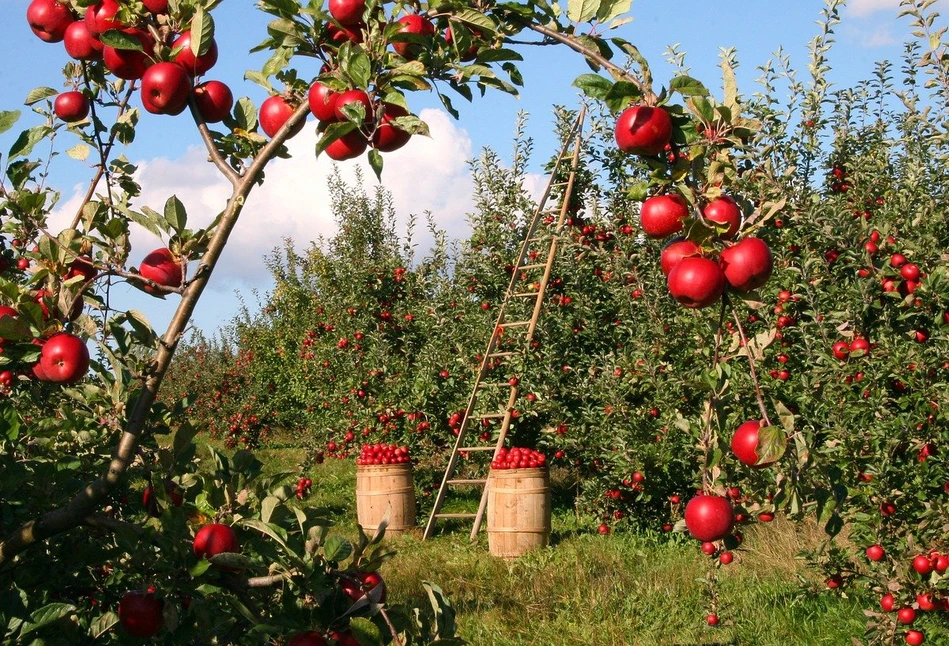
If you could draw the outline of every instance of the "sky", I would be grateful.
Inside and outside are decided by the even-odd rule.
[[[428,211],[453,238],[467,235],[466,213],[471,210],[471,180],[466,162],[486,146],[508,157],[518,111],[530,113],[527,132],[535,141],[535,162],[545,161],[557,146],[551,134],[551,105],[578,106],[577,90],[570,85],[576,76],[590,71],[578,55],[561,48],[522,46],[525,61],[519,64],[525,83],[519,99],[495,92],[468,105],[461,97],[452,98],[462,117],[456,122],[441,108],[436,96],[417,92],[408,97],[410,107],[430,124],[432,138],[414,137],[404,149],[385,156],[384,186],[392,193],[399,223]],[[737,49],[739,89],[747,95],[757,91],[758,67],[770,60],[780,46],[804,80],[809,42],[818,33],[821,0],[770,1],[752,0],[634,0],[630,14],[634,20],[612,33],[634,43],[651,63],[657,84],[666,83],[673,69],[664,62],[666,48],[673,44],[686,53],[692,75],[711,88],[719,87],[718,53],[722,47]],[[257,307],[252,291],[265,292],[271,283],[262,258],[288,236],[301,248],[320,235],[332,235],[334,227],[325,180],[333,165],[325,156],[314,160],[315,128],[312,118],[309,126],[289,144],[292,159],[277,161],[267,169],[267,180],[252,195],[193,319],[195,326],[209,333],[231,320],[240,307],[239,291],[249,308]],[[185,203],[193,227],[210,221],[223,206],[228,187],[214,169],[187,114],[176,117],[143,114],[135,143],[122,152],[135,164],[144,190],[141,202],[159,210],[172,193]],[[0,153],[8,150],[20,129],[40,120],[21,104],[33,86],[62,86],[61,68],[68,59],[60,44],[41,43],[30,31],[24,18],[28,0],[0,0],[0,42],[7,64],[0,68],[0,110],[22,109],[25,114],[18,127],[0,137]],[[909,22],[897,19],[899,0],[850,0],[835,34],[837,43],[830,56],[833,82],[844,88],[872,75],[876,61],[887,59],[899,63],[903,42],[911,37]],[[258,106],[267,95],[261,88],[242,79],[246,69],[260,69],[266,56],[247,52],[263,39],[268,17],[255,9],[249,0],[224,3],[214,13],[220,62],[205,78],[226,81],[236,96],[250,96]],[[63,194],[52,223],[66,226],[92,173],[87,165],[60,154],[51,167],[52,182]],[[144,312],[159,332],[173,315],[178,296],[160,300],[122,286],[112,297]],[[133,262],[164,243],[139,230],[132,236]],[[366,163],[361,160],[340,164],[342,176],[351,178],[356,167],[362,166],[368,187],[376,183]],[[77,143],[68,135],[60,139],[61,151]],[[541,186],[545,179],[538,175],[531,180]]]

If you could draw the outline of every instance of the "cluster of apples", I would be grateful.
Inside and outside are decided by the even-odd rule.
[[[116,0],[102,0],[87,7],[82,17],[74,14],[70,6],[56,0],[32,0],[27,10],[27,20],[34,34],[47,43],[63,42],[68,55],[79,61],[100,61],[110,73],[123,80],[140,81],[142,106],[150,113],[176,115],[184,111],[193,92],[196,105],[205,121],[211,123],[222,121],[230,112],[233,105],[233,95],[227,85],[218,81],[208,81],[195,86],[194,80],[209,71],[218,60],[218,49],[213,37],[201,52],[190,31],[174,34],[167,31],[158,17],[168,15],[168,0],[142,0],[146,13],[137,17],[133,25],[119,21],[118,15],[123,6]],[[90,106],[88,96],[76,89],[59,95],[54,102],[54,110],[59,118],[68,123],[80,122],[88,116]],[[111,32],[116,35],[106,39],[116,47],[104,43],[101,36]]]
[[[767,282],[773,270],[773,261],[770,249],[762,239],[748,236],[734,243],[742,224],[742,211],[734,199],[724,194],[709,201],[702,210],[702,218],[719,229],[717,238],[727,244],[717,258],[708,257],[699,243],[684,237],[675,238],[662,250],[661,263],[670,293],[679,302],[688,308],[703,308],[718,302],[727,286],[743,293],[759,288]],[[627,108],[619,117],[615,126],[615,139],[621,151],[651,157],[671,149],[673,124],[668,112],[660,107],[638,105]],[[692,209],[684,197],[676,192],[647,197],[640,209],[640,224],[645,234],[652,238],[663,239],[681,232],[692,218]]]
[[[372,465],[380,465],[409,464],[411,460],[408,447],[391,444],[388,445],[379,443],[377,444],[367,444],[362,446],[360,453],[356,460],[356,464],[361,466]]]
[[[542,468],[546,466],[547,462],[546,456],[542,453],[531,449],[514,447],[510,449],[502,447],[495,458],[492,460],[491,469],[499,470],[512,469],[537,468]]]

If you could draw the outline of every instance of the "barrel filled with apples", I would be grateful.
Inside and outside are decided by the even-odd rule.
[[[517,558],[537,548],[544,547],[548,544],[551,530],[551,499],[549,473],[545,456],[539,452],[524,448],[502,448],[492,462],[488,486],[487,513],[487,529],[490,554],[507,559]]]
[[[364,445],[357,460],[356,487],[357,518],[359,524],[368,535],[373,536],[388,510],[389,520],[386,530],[386,536],[399,535],[416,528],[416,503],[411,460],[407,447],[381,444]]]

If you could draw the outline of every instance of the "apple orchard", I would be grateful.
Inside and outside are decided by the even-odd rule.
[[[720,96],[678,64],[671,78],[658,80],[635,45],[610,34],[629,7],[622,2],[393,3],[370,0],[259,0],[271,20],[258,49],[269,52],[267,63],[244,77],[270,95],[260,106],[213,77],[218,54],[213,15],[230,10],[211,0],[30,0],[24,22],[40,47],[62,48],[65,80],[43,79],[25,100],[32,112],[0,111],[0,131],[11,141],[0,180],[0,388],[0,623],[4,643],[129,643],[156,638],[170,643],[385,644],[458,643],[451,607],[437,584],[425,583],[433,607],[419,611],[388,598],[381,567],[399,567],[383,536],[343,538],[324,511],[305,503],[326,459],[413,465],[419,505],[430,508],[511,276],[528,289],[540,289],[514,261],[535,205],[524,188],[532,147],[519,133],[512,165],[487,151],[471,164],[475,191],[471,236],[453,245],[436,229],[435,245],[419,258],[397,233],[386,192],[329,179],[338,234],[302,250],[289,243],[264,260],[276,283],[258,311],[247,311],[213,340],[184,336],[203,290],[266,167],[304,127],[318,129],[316,153],[340,161],[364,157],[384,180],[384,157],[428,129],[412,111],[413,92],[437,90],[447,112],[458,116],[451,99],[518,90],[522,42],[571,49],[592,69],[572,82],[585,96],[588,114],[578,172],[536,336],[523,356],[487,364],[493,379],[519,389],[508,442],[494,469],[546,467],[575,484],[573,506],[591,531],[657,531],[708,558],[707,631],[729,621],[715,584],[721,567],[741,568],[745,527],[782,517],[821,526],[827,540],[806,555],[826,587],[809,594],[852,594],[868,600],[865,642],[921,644],[945,638],[949,597],[947,377],[949,373],[947,257],[949,57],[931,0],[902,0],[902,15],[914,35],[899,66],[881,62],[870,82],[831,91],[827,58],[842,2],[827,0],[803,82],[783,59],[763,66],[758,92],[738,92],[733,52],[722,52]],[[192,123],[231,193],[207,227],[189,229],[188,207],[175,196],[148,206],[124,150],[135,138],[141,110]],[[90,174],[81,207],[61,232],[49,228],[59,194],[50,184],[61,152],[86,163]],[[118,283],[131,283],[175,311],[162,333],[111,293]],[[270,473],[252,451],[286,437],[307,450],[305,473]],[[555,131],[564,140],[577,112],[557,108]],[[485,444],[497,437],[498,425],[486,419],[474,431]],[[153,233],[154,246],[132,248],[133,227]],[[463,455],[461,472],[476,471],[477,459]],[[500,350],[515,349],[517,338],[502,338]],[[298,70],[316,60],[317,77]]]

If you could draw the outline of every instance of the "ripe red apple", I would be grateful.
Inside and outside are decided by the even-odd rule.
[[[400,18],[397,22],[402,25],[398,33],[413,35],[429,39],[434,36],[435,28],[431,21],[427,18],[417,14],[410,14]],[[402,42],[393,42],[393,49],[401,56],[409,60],[415,60],[423,50],[423,46],[418,43]]]
[[[238,538],[232,527],[222,524],[213,523],[203,526],[196,534],[193,541],[193,552],[198,559],[209,558],[221,553],[236,553],[241,549]]]
[[[728,500],[724,497],[704,494],[693,497],[686,506],[684,514],[685,521],[688,531],[696,540],[712,542],[724,538],[730,534],[734,523],[734,511]]]
[[[745,464],[754,468],[763,468],[774,463],[774,460],[763,462],[759,462],[759,457],[757,451],[759,443],[759,431],[762,425],[759,421],[754,420],[752,421],[747,421],[740,425],[734,434],[731,443],[731,450],[740,461]]]
[[[69,24],[66,30],[63,41],[67,54],[75,60],[100,60],[102,57],[103,45],[100,40],[89,32],[87,24],[84,20],[78,20]]]
[[[87,97],[79,91],[70,91],[59,94],[56,98],[53,105],[54,111],[58,118],[67,123],[72,123],[84,120],[88,115],[90,107]]]
[[[843,584],[843,577],[839,574],[835,574],[825,580],[825,585],[830,589],[836,589],[840,588]]]
[[[347,630],[348,631],[334,631],[329,636],[336,641],[336,646],[361,646],[360,644],[353,634],[353,633]]]
[[[141,95],[144,108],[152,114],[176,115],[181,113],[187,105],[192,85],[191,78],[183,67],[175,63],[167,62],[160,62],[146,69],[141,82]]]
[[[260,124],[265,133],[269,137],[273,137],[289,119],[295,111],[295,106],[291,105],[283,96],[277,95],[270,97],[264,101],[260,108],[259,119]],[[291,133],[291,137],[295,135],[303,128],[305,121],[301,120]]]
[[[931,573],[933,568],[932,563],[929,557],[924,555],[917,555],[912,562],[913,569],[920,575],[925,576]]]
[[[895,606],[895,596],[891,593],[887,593],[881,597],[880,602],[881,609],[885,612],[891,612]]]
[[[865,354],[868,354],[870,350],[870,344],[865,338],[858,337],[849,343],[849,349],[850,353],[861,352]]]
[[[327,646],[328,643],[324,637],[318,632],[314,631],[310,631],[305,633],[298,633],[289,639],[286,646]]]
[[[923,632],[916,630],[908,630],[904,638],[905,641],[908,646],[921,646],[925,641],[925,635]]]
[[[363,34],[363,30],[366,26],[363,22],[358,22],[351,25],[344,25],[339,27],[331,23],[327,25],[327,30],[329,38],[333,43],[341,44],[345,42],[362,43],[364,39]]]
[[[730,286],[739,291],[745,292],[760,288],[766,284],[773,271],[773,261],[770,249],[764,241],[755,237],[748,237],[723,250],[720,257],[720,263],[726,280]]]
[[[708,614],[706,617],[706,622],[708,626],[714,627],[719,625],[720,620],[717,614]]]
[[[142,507],[152,516],[160,516],[161,512],[158,502],[154,498],[152,487],[149,486],[144,489],[142,497]],[[178,487],[172,481],[165,481],[164,486],[166,494],[174,507],[182,507],[184,499]]]
[[[897,611],[897,619],[900,623],[905,625],[913,623],[916,617],[916,611],[912,607],[906,606]]]
[[[217,123],[223,121],[230,113],[234,103],[232,91],[224,82],[212,80],[197,85],[194,89],[195,101],[199,112],[206,123]]]
[[[384,110],[381,122],[374,133],[372,139],[372,146],[382,152],[392,152],[404,146],[411,138],[411,134],[391,124],[394,119],[401,117],[408,116],[409,112],[400,106],[389,103],[383,103]]]
[[[720,224],[727,225],[727,229],[718,236],[723,239],[730,239],[734,238],[738,231],[741,224],[742,215],[741,210],[733,198],[727,195],[723,195],[711,201],[706,205],[703,211],[705,218],[715,223]]]
[[[640,212],[640,221],[643,231],[652,238],[665,238],[682,230],[684,221],[690,216],[690,210],[687,202],[680,194],[668,194],[649,197],[643,202]]]
[[[615,137],[618,148],[624,152],[642,155],[655,155],[663,151],[666,145],[670,143],[672,135],[672,122],[668,113],[662,107],[638,106],[633,106],[622,112],[615,125]]]
[[[130,50],[120,50],[106,45],[103,49],[103,61],[106,67],[117,77],[128,80],[136,80],[141,78],[152,62],[149,54],[154,47],[154,43],[149,33],[136,29],[123,29],[122,31],[136,39],[141,43],[144,51]]]
[[[333,122],[337,121],[335,110],[337,100],[340,93],[334,91],[327,86],[316,81],[310,88],[308,94],[308,104],[313,115],[321,122]]]
[[[180,65],[190,74],[195,77],[200,76],[208,71],[216,64],[218,57],[218,47],[215,40],[212,39],[205,53],[196,57],[192,49],[191,31],[186,31],[179,36],[173,43],[172,50],[182,49],[175,57],[175,62]]]
[[[681,238],[675,238],[662,249],[660,263],[662,271],[667,277],[672,270],[683,258],[688,257],[697,256],[701,254],[701,247],[697,244],[689,240]]]
[[[151,593],[144,593],[140,591],[129,591],[124,594],[118,605],[118,616],[121,627],[129,636],[147,639],[157,634],[162,627],[163,619],[163,601],[157,598]]]
[[[341,24],[345,26],[354,25],[361,22],[366,8],[365,0],[329,0],[329,4],[328,8],[332,17]]]
[[[348,577],[340,580],[340,586],[344,593],[354,601],[359,600],[365,594],[370,592],[381,585],[379,603],[384,603],[386,598],[386,591],[385,584],[381,576],[376,572],[357,572]]]
[[[35,35],[45,42],[53,43],[62,41],[70,24],[75,20],[68,6],[55,0],[33,0],[28,7],[26,15],[28,24]]]
[[[143,277],[166,287],[176,288],[181,285],[183,278],[183,272],[182,267],[178,260],[168,248],[159,248],[149,253],[142,261],[139,267],[139,272]],[[143,285],[142,289],[148,293],[162,293],[147,285]]]
[[[877,562],[881,561],[885,556],[885,551],[882,546],[877,544],[871,546],[867,548],[865,552],[867,557],[870,561]]]
[[[148,11],[154,14],[158,14],[167,13],[168,7],[168,0],[142,0],[145,7]]]
[[[726,282],[724,276],[717,262],[706,258],[696,256],[683,258],[670,272],[667,280],[669,291],[676,300],[688,308],[704,308],[718,301],[724,291]]]
[[[52,382],[69,384],[74,383],[83,378],[89,369],[90,359],[88,348],[82,339],[70,333],[61,332],[50,337],[43,345],[40,356],[40,367],[47,380]]]
[[[471,61],[477,58],[479,47],[477,40],[483,36],[483,33],[475,29],[471,29],[471,42],[468,48],[463,52],[459,52],[460,61],[465,62]],[[450,47],[453,43],[454,39],[451,27],[447,26],[444,35],[446,42]]]
[[[833,354],[835,358],[842,360],[847,359],[849,355],[850,351],[850,344],[844,341],[838,341],[833,344],[832,349]]]
[[[120,7],[116,0],[99,0],[101,1],[88,7],[85,14],[85,20],[88,30],[92,35],[97,37],[107,31],[114,29],[120,29],[124,26],[115,19],[117,13]]]
[[[919,267],[914,263],[906,263],[901,266],[900,270],[900,274],[905,281],[918,281],[921,273]]]
[[[333,142],[326,147],[325,152],[327,156],[336,161],[344,161],[356,158],[363,154],[368,147],[368,143],[364,135],[359,130],[353,130]]]
[[[916,601],[919,609],[925,612],[931,612],[937,609],[937,601],[932,594],[926,593],[921,593],[916,596]]]
[[[334,112],[337,121],[346,121],[348,120],[345,114],[342,110],[345,106],[360,104],[364,107],[364,123],[374,118],[374,108],[372,102],[368,94],[362,90],[353,89],[340,93],[336,101],[334,108]]]
[[[899,269],[904,265],[907,261],[906,257],[902,254],[898,253],[893,253],[890,258],[890,263],[891,267]]]

